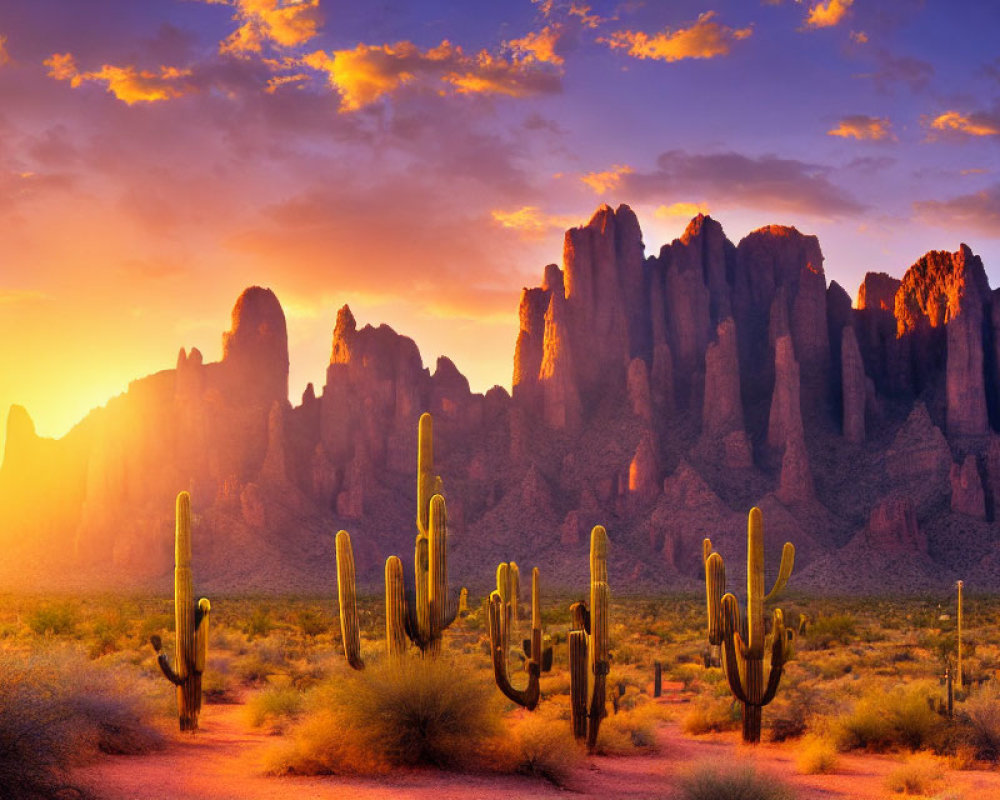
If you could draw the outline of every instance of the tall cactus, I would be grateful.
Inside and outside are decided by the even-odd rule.
[[[424,653],[436,654],[440,652],[443,631],[454,621],[458,611],[458,602],[449,596],[447,562],[447,514],[441,478],[434,474],[433,439],[433,422],[430,413],[423,413],[418,424],[416,537],[414,555],[414,591],[406,592],[401,559],[390,555],[385,566],[387,649],[390,656],[397,657],[405,653],[407,637]],[[352,652],[358,628],[355,594],[355,576],[349,536],[345,530],[337,534],[338,578],[341,624],[348,662],[354,669],[364,669],[359,649]],[[343,569],[340,564],[342,551],[345,555]]]
[[[176,501],[175,534],[175,602],[176,656],[173,668],[162,648],[161,638],[155,634],[150,641],[157,654],[157,660],[162,672],[177,688],[179,722],[181,731],[197,731],[202,699],[202,676],[206,662],[210,603],[207,598],[201,598],[195,605],[191,569],[191,515],[190,496],[185,490],[178,494]]]
[[[491,593],[489,600],[489,632],[495,681],[502,692],[514,702],[532,711],[540,700],[540,675],[545,657],[544,653],[541,620],[539,584],[539,571],[537,567],[532,570],[531,615],[532,620],[529,657],[525,667],[528,674],[528,683],[524,689],[515,689],[510,679],[508,658],[515,602],[514,583],[516,574],[513,569],[517,565],[501,563],[497,571],[497,590]],[[551,663],[551,647],[549,651]]]
[[[569,655],[571,682],[571,710],[573,733],[576,738],[585,739],[589,751],[595,750],[600,723],[606,715],[606,682],[609,669],[609,627],[608,614],[609,592],[607,581],[607,533],[603,526],[598,525],[593,528],[591,536],[590,565],[590,602],[589,611],[585,602],[578,602],[571,605],[572,628],[569,634]]]
[[[725,568],[721,555],[711,551],[710,539],[704,539],[706,589],[708,612],[708,632],[710,644],[722,644],[722,660],[730,690],[743,707],[743,741],[756,744],[760,739],[762,707],[770,703],[776,693],[784,665],[790,654],[790,646],[781,609],[773,609],[770,632],[765,632],[764,603],[776,597],[787,583],[794,565],[794,547],[790,542],[784,545],[777,579],[771,591],[765,595],[764,569],[763,522],[761,510],[755,507],[749,512],[747,542],[747,616],[741,618],[738,599],[732,593],[725,593]]]

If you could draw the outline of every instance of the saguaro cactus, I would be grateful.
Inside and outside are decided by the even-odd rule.
[[[524,689],[516,690],[511,682],[508,665],[508,658],[514,611],[515,598],[513,594],[514,573],[511,568],[514,564],[501,563],[497,571],[497,590],[491,593],[489,601],[489,631],[495,680],[501,691],[514,702],[532,711],[540,700],[539,679],[545,657],[542,642],[542,635],[539,584],[539,571],[537,567],[532,570],[531,616],[532,622],[528,660],[525,666],[528,676],[528,683]]]
[[[406,592],[401,561],[396,555],[387,559],[385,569],[387,646],[389,656],[398,657],[405,653],[407,637],[424,653],[437,654],[440,650],[443,631],[453,622],[458,612],[458,603],[449,595],[447,565],[447,514],[440,476],[434,475],[433,440],[433,423],[430,413],[423,413],[418,425],[417,484],[417,532],[414,557],[414,591]],[[355,669],[365,668],[360,653],[356,601],[354,565],[349,533],[342,531],[337,534],[338,586],[342,630],[348,662]]]
[[[191,563],[191,511],[189,494],[183,491],[178,494],[176,502],[175,543],[175,602],[176,656],[173,668],[163,650],[160,636],[151,636],[151,644],[158,654],[157,660],[162,672],[177,688],[179,722],[181,731],[197,730],[202,698],[202,676],[206,662],[210,603],[207,598],[202,598],[195,604],[192,584]]]
[[[607,533],[603,526],[594,526],[591,536],[590,565],[590,608],[583,601],[571,605],[572,628],[569,634],[569,657],[571,681],[571,715],[574,737],[585,740],[589,750],[594,751],[600,724],[606,714],[606,682],[609,671],[609,627],[608,614],[609,592],[607,580]]]
[[[750,743],[760,742],[761,709],[772,700],[777,690],[784,664],[789,656],[789,642],[780,608],[773,609],[770,632],[765,632],[764,603],[777,596],[787,583],[794,565],[794,547],[790,542],[784,545],[778,576],[770,593],[764,594],[764,568],[763,521],[760,509],[755,507],[749,512],[747,544],[747,617],[741,618],[737,597],[725,592],[725,568],[721,555],[711,551],[710,539],[704,540],[707,603],[708,609],[708,633],[710,644],[722,644],[722,660],[730,690],[743,707],[743,741]]]

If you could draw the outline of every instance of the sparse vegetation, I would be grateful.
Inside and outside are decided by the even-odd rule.
[[[772,776],[760,774],[750,765],[731,767],[705,764],[697,768],[680,781],[680,797],[684,800],[794,800],[795,796],[794,792],[780,780]]]

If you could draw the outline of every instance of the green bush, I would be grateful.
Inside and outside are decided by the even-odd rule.
[[[30,628],[36,635],[72,636],[76,631],[76,627],[78,623],[78,613],[76,607],[68,602],[44,604],[30,614],[27,621]]]
[[[915,750],[931,745],[940,734],[945,722],[932,708],[938,689],[924,681],[888,690],[877,690],[870,692],[857,701],[852,712],[840,721],[837,732],[838,745],[842,750],[861,749],[878,752],[900,747]]]
[[[285,685],[269,686],[252,696],[246,704],[246,711],[248,723],[253,727],[261,727],[267,724],[280,727],[285,722],[296,717],[302,709],[303,701],[303,695],[293,687]]]

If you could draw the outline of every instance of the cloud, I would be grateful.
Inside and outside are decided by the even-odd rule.
[[[220,52],[237,55],[262,52],[266,43],[288,48],[303,44],[317,35],[322,19],[319,9],[319,0],[234,0],[236,10],[232,18],[242,25],[220,44]]]
[[[607,20],[592,12],[591,6],[580,3],[571,3],[569,10],[569,15],[578,17],[581,25],[586,28],[595,29]]]
[[[885,140],[894,138],[890,130],[891,124],[888,118],[877,118],[865,115],[850,115],[841,119],[837,127],[827,131],[828,135],[846,138],[853,138],[859,140]]]
[[[930,127],[934,130],[949,133],[955,132],[975,137],[1000,136],[1000,116],[992,114],[977,112],[966,115],[954,110],[950,110],[935,117],[930,123]]]
[[[805,24],[811,28],[823,28],[835,26],[842,20],[853,3],[853,0],[829,0],[825,3],[821,2],[811,7]]]
[[[890,92],[893,86],[900,83],[905,84],[914,92],[920,92],[926,89],[934,73],[934,66],[926,61],[907,56],[895,56],[883,49],[878,49],[875,54],[877,69],[866,76],[872,78],[877,89],[884,92]]]
[[[656,200],[666,195],[693,194],[704,197],[714,208],[732,206],[761,210],[789,212],[829,219],[857,215],[866,208],[843,189],[830,181],[830,167],[772,155],[753,157],[734,152],[711,154],[694,154],[679,150],[672,150],[659,155],[655,169],[648,172],[636,172],[622,177],[622,195],[639,200]]]
[[[640,31],[625,30],[612,33],[610,38],[598,39],[614,50],[625,49],[629,55],[641,59],[650,59],[671,62],[692,58],[706,59],[729,54],[733,42],[747,38],[752,34],[752,26],[736,30],[713,21],[716,12],[709,11],[700,15],[690,27],[673,30],[666,28],[662,32],[651,35]]]
[[[914,202],[914,209],[919,219],[923,222],[937,226],[975,231],[991,238],[1000,238],[1000,183],[991,187],[974,193],[957,196],[943,201],[932,200]]]
[[[116,66],[104,64],[98,71],[80,72],[71,53],[54,54],[43,62],[49,69],[48,75],[56,80],[68,81],[73,88],[78,88],[85,82],[97,82],[105,84],[108,92],[127,104],[150,103],[178,98],[196,90],[190,79],[192,71],[162,65],[158,72],[140,70],[133,66]]]
[[[0,68],[10,62],[10,56],[7,47],[7,35],[0,35]]]
[[[669,205],[661,205],[654,210],[654,217],[658,219],[670,222],[680,220],[687,221],[701,214],[705,215],[709,214],[709,209],[708,205],[703,203],[681,202],[676,202]]]
[[[577,219],[567,215],[556,215],[544,213],[538,206],[523,206],[512,211],[496,210],[491,211],[492,219],[503,228],[514,229],[529,238],[539,238],[552,229],[567,229],[579,223]]]
[[[558,91],[561,87],[561,71],[542,61],[534,53],[514,54],[508,57],[494,55],[484,50],[473,56],[465,54],[461,47],[444,40],[438,47],[423,50],[408,41],[379,45],[360,44],[352,50],[318,51],[304,57],[303,63],[315,70],[326,73],[329,85],[341,95],[341,111],[356,111],[408,85],[435,89],[439,93],[501,95],[520,97],[540,93]]]
[[[603,194],[616,190],[621,184],[623,177],[634,172],[633,168],[627,165],[616,165],[611,168],[603,171],[584,174],[580,179],[597,194]]]
[[[850,36],[852,41],[857,44],[865,44],[869,42],[869,37],[867,33],[863,31],[851,31]]]
[[[505,45],[516,57],[522,59],[524,63],[538,62],[559,65],[564,64],[564,58],[557,53],[556,49],[562,36],[562,28],[557,25],[547,25],[539,31],[529,33],[524,37],[507,41]]]

